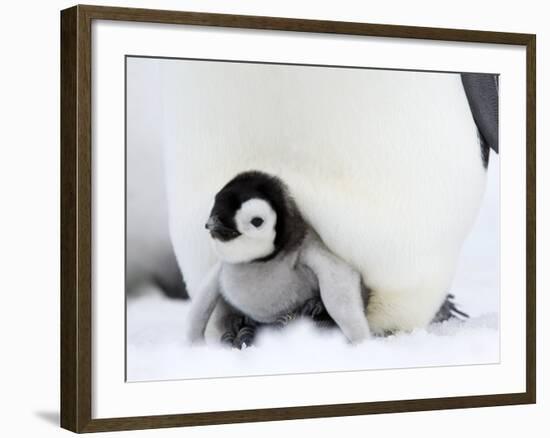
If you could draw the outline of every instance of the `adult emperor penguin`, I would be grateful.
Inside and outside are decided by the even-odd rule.
[[[187,61],[165,61],[160,63],[163,90],[164,146],[172,243],[192,300],[196,295],[202,280],[216,263],[216,255],[202,232],[210,207],[211,196],[231,178],[246,169],[258,169],[278,176],[287,183],[306,220],[322,237],[327,246],[357,269],[371,290],[367,318],[372,332],[408,330],[428,325],[441,306],[450,290],[462,245],[477,215],[485,188],[488,147],[498,150],[497,110],[488,116],[484,106],[489,101],[489,110],[496,108],[496,79],[489,75],[465,75],[445,73]],[[218,339],[224,329],[218,323],[226,310],[220,303],[214,311],[206,336]]]
[[[313,300],[319,300],[350,342],[358,343],[367,339],[370,334],[365,312],[368,301],[368,290],[364,285],[358,272],[326,247],[319,236],[303,218],[283,181],[276,177],[257,171],[248,171],[238,175],[226,184],[217,194],[206,225],[219,261],[207,276],[204,283],[191,304],[188,338],[192,342],[202,340],[206,326],[217,302],[223,300],[239,313],[249,318],[254,322],[271,324],[276,323],[290,314],[300,311]],[[235,330],[236,346],[240,347],[239,330]]]

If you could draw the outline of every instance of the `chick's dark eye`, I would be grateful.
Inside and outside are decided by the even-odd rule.
[[[251,223],[254,227],[258,228],[259,227],[263,224],[264,220],[262,218],[258,217],[254,217],[253,219],[252,217]]]

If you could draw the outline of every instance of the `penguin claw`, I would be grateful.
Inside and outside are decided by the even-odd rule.
[[[463,321],[469,318],[468,314],[458,309],[454,301],[455,297],[453,294],[448,294],[440,308],[432,320],[432,323],[440,323],[452,319],[458,319]]]
[[[274,326],[278,329],[282,329],[288,325],[296,318],[296,312],[292,312],[281,316],[275,321]]]
[[[324,326],[329,326],[335,323],[334,322],[328,313],[320,297],[313,297],[306,301],[302,308],[300,312],[302,316],[311,318],[315,322],[319,325]]]
[[[259,323],[253,320],[249,317],[241,314],[232,314],[227,317],[226,325],[228,329],[220,338],[222,344],[241,350],[249,347],[253,345],[254,340]],[[303,306],[296,311],[290,312],[279,317],[273,324],[274,328],[283,329],[299,316],[311,318],[320,328],[331,327],[335,324],[326,309],[320,297],[313,297],[306,301]]]
[[[254,327],[249,326],[245,326],[240,329],[233,342],[234,347],[242,350],[242,349],[252,346],[256,331]]]
[[[233,332],[231,331],[227,331],[221,336],[221,340],[220,338],[222,344],[228,346],[233,346],[234,340],[235,340],[235,336]]]
[[[325,308],[320,298],[313,298],[308,300],[302,309],[302,315],[310,317],[315,320],[320,315],[325,312]]]
[[[220,339],[222,344],[233,348],[242,349],[252,345],[255,336],[257,323],[249,317],[239,314],[233,314],[228,316],[226,323],[228,330],[222,334]]]

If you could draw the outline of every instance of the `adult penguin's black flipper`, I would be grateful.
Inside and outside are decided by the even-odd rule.
[[[499,121],[498,104],[498,76],[493,74],[473,73],[462,73],[461,76],[463,85],[472,114],[480,135],[483,163],[487,166],[489,154],[489,148],[494,150],[497,154],[499,151],[499,144],[498,125]]]

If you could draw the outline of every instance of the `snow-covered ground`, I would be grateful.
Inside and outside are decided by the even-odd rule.
[[[492,363],[499,362],[499,184],[498,157],[492,154],[486,194],[477,222],[464,246],[452,290],[460,307],[472,317],[466,322],[450,321],[421,330],[383,338],[375,338],[360,345],[350,346],[337,330],[320,330],[307,321],[297,321],[281,331],[265,330],[258,336],[256,345],[241,351],[212,346],[191,347],[184,344],[182,336],[189,302],[165,298],[153,288],[129,298],[127,306],[127,377],[129,381],[138,381],[277,374],[286,373],[303,373],[392,368],[441,366]]]
[[[127,376],[129,381],[159,380],[231,376],[263,375],[373,369],[474,364],[497,362],[499,355],[498,319],[496,313],[487,313],[472,318],[466,323],[451,321],[431,326],[426,330],[418,330],[411,333],[373,339],[357,346],[349,345],[338,330],[319,329],[307,321],[297,321],[281,331],[266,330],[258,336],[257,345],[241,350],[210,346],[190,347],[184,344],[182,337],[188,306],[186,302],[166,299],[156,293],[135,299],[128,306]]]

